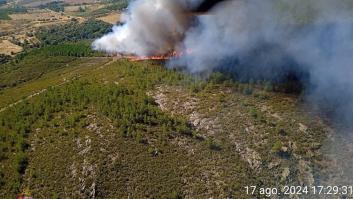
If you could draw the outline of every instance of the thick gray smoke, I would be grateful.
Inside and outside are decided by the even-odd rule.
[[[313,1],[303,0],[237,0],[227,1],[218,5],[206,15],[198,16],[198,24],[190,28],[182,42],[183,49],[192,53],[186,53],[180,58],[171,62],[170,65],[186,67],[188,71],[195,73],[211,71],[218,68],[227,68],[241,76],[270,79],[279,79],[289,73],[305,74],[301,77],[307,85],[307,92],[311,98],[335,107],[334,113],[347,121],[353,121],[353,16],[353,1],[340,0],[336,1],[328,0]]]
[[[189,29],[182,43],[184,51],[191,51],[182,57],[171,62],[169,66],[181,66],[193,73],[199,73],[210,72],[216,69],[223,69],[235,73],[238,79],[260,78],[274,80],[285,78],[290,73],[294,73],[305,85],[307,99],[314,104],[318,105],[320,109],[329,112],[333,119],[337,120],[337,124],[344,124],[349,130],[339,130],[339,134],[334,135],[334,139],[326,141],[324,149],[326,154],[330,154],[341,168],[332,169],[341,174],[338,179],[327,179],[339,183],[353,183],[353,173],[350,165],[353,161],[351,149],[353,141],[352,136],[353,116],[353,0],[233,0],[219,4],[206,15],[197,16],[198,24]]]
[[[208,73],[219,69],[231,71],[239,78],[255,78],[275,80],[285,78],[287,74],[294,73],[305,84],[307,97],[310,101],[328,108],[335,119],[353,128],[353,0],[230,0],[218,4],[206,14],[193,16],[186,11],[201,1],[183,0],[135,0],[129,7],[129,12],[124,15],[124,25],[114,27],[113,32],[97,40],[93,44],[94,49],[106,51],[111,53],[134,54],[142,56],[167,53],[177,48],[184,52],[182,56],[170,61],[167,66],[174,67],[181,67],[192,73]],[[338,154],[335,150],[332,154]]]

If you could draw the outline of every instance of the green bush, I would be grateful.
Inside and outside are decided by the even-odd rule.
[[[181,194],[180,193],[176,191],[172,191],[169,195],[168,199],[182,199],[183,198]]]
[[[282,142],[279,140],[277,140],[273,145],[271,151],[274,153],[279,153],[281,151],[282,147]]]
[[[42,9],[46,9],[46,8],[56,12],[64,12],[64,6],[63,2],[59,1],[53,1],[55,2],[50,2],[43,5],[38,6]]]
[[[207,145],[209,149],[217,151],[221,150],[221,146],[215,142],[215,140],[211,138],[209,138],[204,141],[206,145]]]
[[[255,108],[251,108],[250,111],[250,115],[255,118],[259,117],[258,116],[258,113],[256,109]]]
[[[209,78],[209,82],[216,84],[221,84],[228,79],[223,73],[219,72],[215,72],[211,74]]]

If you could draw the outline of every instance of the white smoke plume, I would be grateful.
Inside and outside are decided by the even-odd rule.
[[[131,2],[128,8],[128,12],[122,15],[122,21],[123,25],[114,26],[112,32],[95,41],[92,45],[95,50],[105,51],[110,53],[131,54],[142,56],[165,54],[170,52],[177,48],[177,44],[182,40],[184,34],[189,26],[190,18],[191,16],[186,13],[187,9],[191,7],[195,1],[179,0],[137,0]]]

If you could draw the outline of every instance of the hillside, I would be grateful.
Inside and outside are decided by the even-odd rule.
[[[93,50],[95,41],[112,31],[112,24],[119,24],[120,14],[127,6],[127,0],[69,0],[57,1],[19,0],[0,1],[0,198],[14,198],[22,194],[36,198],[165,198],[173,199],[216,198],[246,199],[251,198],[323,198],[320,194],[313,195],[297,190],[299,186],[352,186],[352,137],[350,131],[329,117],[331,109],[323,110],[318,101],[310,101],[308,82],[309,75],[296,73],[286,69],[299,66],[286,55],[284,49],[266,42],[259,48],[249,49],[238,56],[222,50],[229,42],[225,39],[223,45],[212,45],[223,39],[215,40],[205,47],[158,54],[152,57],[167,57],[172,60],[148,60],[149,56],[134,57],[133,53],[126,56],[118,50],[106,53]],[[318,15],[309,5],[317,4],[313,1],[292,3],[282,0],[276,0],[274,5],[280,16],[294,13],[294,18],[277,17],[281,25],[285,24],[292,28],[301,27],[304,33]],[[138,15],[145,23],[131,25],[139,35],[129,40],[133,44],[140,44],[133,39],[172,40],[173,35],[151,34],[157,30],[147,29],[148,34],[137,25],[152,24],[154,18],[161,18],[157,14],[148,20],[145,14]],[[283,189],[290,186],[303,194],[281,195],[248,191],[251,186]],[[182,57],[183,53],[193,61],[179,67],[170,67],[173,60]],[[191,44],[207,44],[208,40],[199,40],[216,34],[199,35],[197,30]],[[153,43],[143,40],[141,48],[161,48]],[[192,13],[193,17],[211,17],[200,13]],[[174,19],[166,17],[166,21],[158,25],[169,27],[168,20]],[[335,57],[334,51],[324,51],[330,57]],[[326,98],[334,91],[324,89]],[[330,41],[329,35],[323,34],[319,37]],[[106,45],[115,44],[113,40],[108,39]],[[209,70],[199,70],[214,63]],[[270,79],[278,73],[284,76]],[[329,26],[323,26],[323,30],[331,30]],[[344,96],[348,88],[339,93]],[[261,22],[262,16],[253,21]],[[269,59],[274,54],[275,62]],[[195,58],[206,58],[202,62]],[[299,51],[307,48],[294,48]],[[221,23],[221,30],[226,24]]]
[[[74,58],[62,57],[66,61],[54,69],[46,70],[39,76],[1,90],[1,119],[1,182],[2,198],[10,198],[21,192],[28,192],[35,198],[47,197],[124,198],[130,197],[137,198],[153,197],[160,198],[195,198],[236,196],[236,198],[247,198],[244,185],[259,185],[278,186],[282,184],[312,184],[319,175],[321,155],[319,150],[327,128],[323,123],[305,110],[296,96],[272,92],[270,88],[254,83],[244,84],[228,79],[216,72],[209,80],[201,80],[176,71],[165,69],[161,62],[132,62],[101,57]],[[14,106],[7,106],[15,102]]]

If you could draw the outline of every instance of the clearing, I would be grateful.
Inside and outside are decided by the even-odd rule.
[[[22,47],[12,43],[10,41],[6,40],[0,40],[0,54],[11,55],[13,55],[22,51],[23,49]]]
[[[97,18],[98,19],[103,21],[114,25],[118,23],[116,22],[119,22],[121,17],[121,13],[117,12],[112,12],[114,13],[111,13],[105,16]]]

